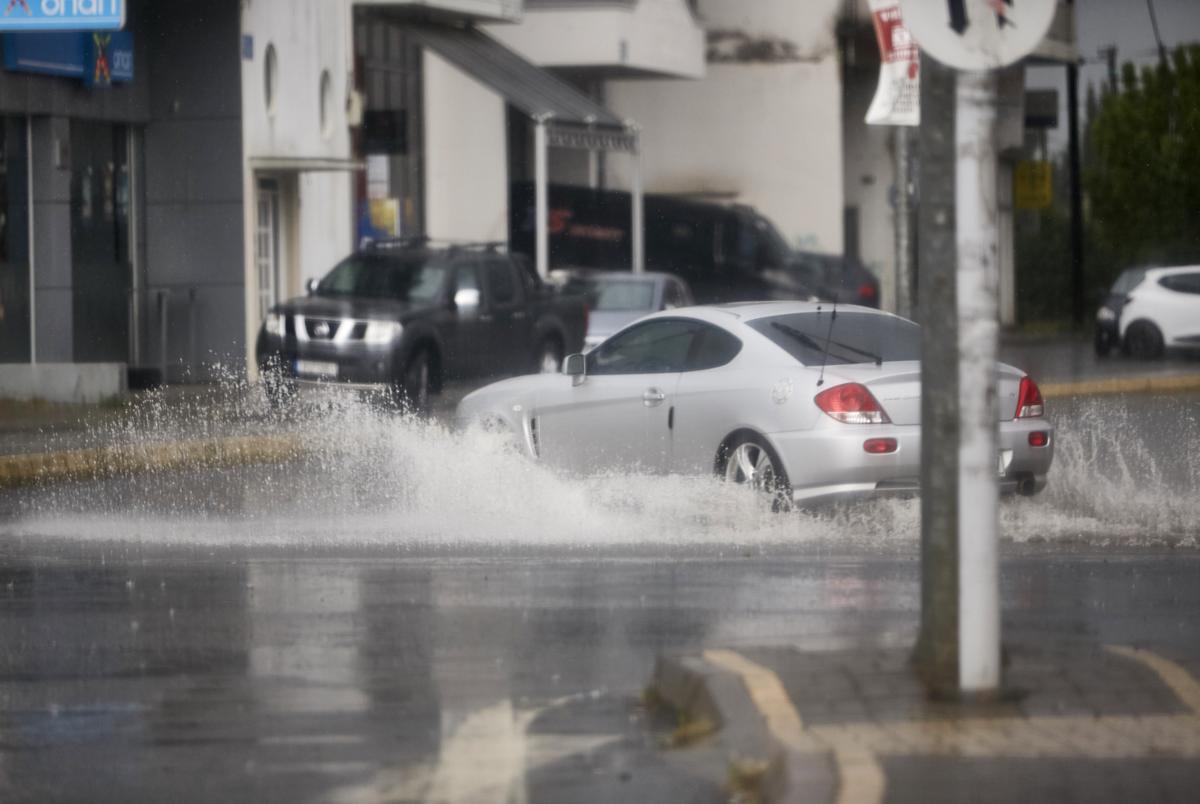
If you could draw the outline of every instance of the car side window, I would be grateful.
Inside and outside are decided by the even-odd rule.
[[[1159,284],[1168,289],[1178,292],[1193,294],[1200,294],[1200,273],[1185,273],[1181,274],[1176,274],[1164,277],[1159,280]]]
[[[514,279],[512,267],[507,261],[497,260],[490,260],[486,263],[487,276],[491,299],[492,303],[497,306],[505,306],[510,305],[517,301],[518,295],[516,283]]]
[[[688,372],[716,368],[727,364],[741,351],[742,343],[738,338],[719,328],[707,325],[701,325],[694,341],[686,369]]]
[[[687,366],[689,354],[700,326],[694,321],[666,319],[651,321],[634,327],[610,339],[587,355],[587,375],[670,373],[683,371]]]

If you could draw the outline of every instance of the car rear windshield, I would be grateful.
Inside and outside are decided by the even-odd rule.
[[[627,279],[572,279],[565,286],[564,293],[579,293],[587,296],[590,309],[594,311],[651,311],[654,303],[654,282],[646,280]]]
[[[839,311],[834,321],[831,308],[818,312],[796,313],[753,320],[747,323],[804,365],[871,363],[919,360],[921,348],[920,328],[914,323],[887,315],[847,311]]]
[[[1111,292],[1114,295],[1123,295],[1128,293],[1138,286],[1144,278],[1146,272],[1145,269],[1127,269],[1121,273],[1112,287]]]
[[[446,271],[445,265],[426,256],[399,257],[395,256],[357,254],[346,258],[321,279],[316,289],[316,295],[331,297],[355,297],[416,302],[427,302],[435,299],[442,286]]]

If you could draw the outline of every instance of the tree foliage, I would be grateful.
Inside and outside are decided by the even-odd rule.
[[[1200,45],[1176,49],[1169,62],[1137,70],[1130,63],[1123,66],[1120,91],[1106,91],[1096,104],[1089,98],[1094,114],[1089,115],[1086,144],[1084,177],[1090,231],[1088,260],[1093,281],[1104,285],[1121,269],[1132,265],[1200,262],[1200,139]]]

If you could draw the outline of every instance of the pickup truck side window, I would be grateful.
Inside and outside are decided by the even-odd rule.
[[[486,263],[487,276],[491,299],[494,305],[502,307],[515,303],[518,298],[518,292],[511,265],[507,261],[497,260],[491,260]]]

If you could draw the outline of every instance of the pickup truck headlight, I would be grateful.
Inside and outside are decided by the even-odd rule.
[[[284,316],[278,313],[272,312],[268,312],[264,322],[264,329],[267,334],[276,337],[282,338],[285,333],[285,329]]]
[[[366,344],[389,344],[399,337],[403,330],[402,325],[394,321],[368,321],[363,339]]]

